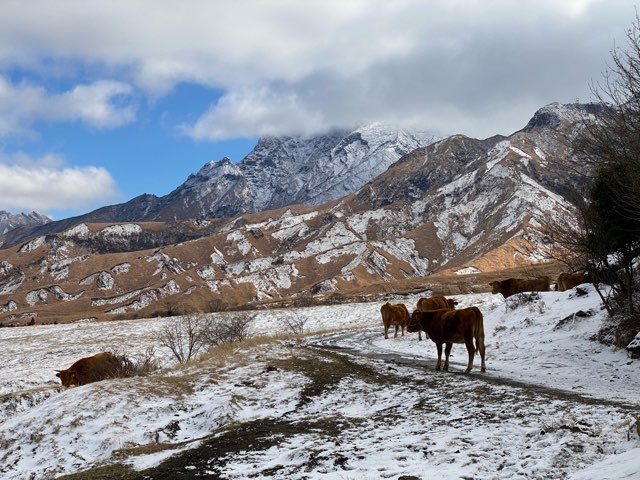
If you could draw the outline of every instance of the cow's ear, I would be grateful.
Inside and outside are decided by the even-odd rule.
[[[61,376],[60,372],[59,372],[55,374],[55,376],[60,378]]]

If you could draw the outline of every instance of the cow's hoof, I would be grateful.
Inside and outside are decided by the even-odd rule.
[[[486,373],[486,368],[482,367],[484,368],[481,368],[481,372],[484,373]]]

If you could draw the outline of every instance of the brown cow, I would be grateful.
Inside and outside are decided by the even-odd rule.
[[[465,373],[469,373],[472,368],[475,354],[479,352],[481,359],[481,372],[486,372],[483,315],[477,307],[471,307],[458,310],[446,309],[422,312],[417,310],[413,312],[410,322],[407,328],[408,332],[415,332],[421,329],[425,331],[436,345],[438,354],[436,370],[441,370],[442,343],[446,343],[444,370],[448,370],[449,358],[453,343],[465,343],[468,353],[468,363]]]
[[[505,299],[515,294],[523,292],[532,292],[549,291],[549,278],[545,276],[532,279],[518,278],[511,278],[506,280],[490,282],[493,294],[501,293]]]
[[[448,299],[443,296],[434,296],[426,298],[424,297],[419,299],[417,304],[416,309],[420,311],[426,311],[451,308],[449,309],[454,309],[458,302],[452,299]],[[419,330],[419,339],[421,342],[421,330]]]
[[[83,385],[89,383],[103,380],[111,375],[116,371],[118,364],[116,357],[110,352],[102,352],[91,357],[83,358],[75,362],[72,366],[65,370],[57,370],[56,376],[60,378],[62,385],[66,387]]]
[[[565,291],[573,288],[585,282],[585,270],[581,270],[571,273],[562,273],[558,276],[557,283],[557,291]]]
[[[388,340],[388,330],[391,325],[395,326],[395,333],[394,338],[398,337],[397,336],[399,326],[402,328],[402,336],[404,336],[404,330],[409,321],[409,312],[404,304],[391,304],[387,302],[380,308],[384,326],[384,338]]]

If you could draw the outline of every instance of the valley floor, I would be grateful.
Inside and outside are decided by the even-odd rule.
[[[479,373],[479,357],[471,375],[463,375],[467,352],[462,345],[454,346],[450,372],[435,372],[435,346],[411,333],[384,340],[378,303],[260,312],[253,321],[254,334],[282,332],[285,318],[303,319],[306,331],[333,329],[340,331],[250,347],[238,346],[234,352],[183,368],[162,370],[148,377],[106,381],[65,390],[56,385],[53,369],[66,367],[77,358],[116,346],[129,352],[142,352],[153,342],[163,320],[38,327],[0,330],[0,378],[1,382],[0,471],[4,479],[46,478],[93,469],[64,478],[174,479],[185,478],[377,479],[381,478],[504,479],[640,479],[640,440],[638,436],[640,377],[640,361],[588,339],[605,319],[596,294],[588,287],[582,297],[573,292],[544,292],[536,300],[509,307],[500,296],[485,294],[458,296],[460,307],[475,305],[484,313],[487,350],[487,374]],[[158,350],[170,365],[169,353]],[[417,298],[406,300],[411,309]],[[589,316],[573,315],[581,310]]]

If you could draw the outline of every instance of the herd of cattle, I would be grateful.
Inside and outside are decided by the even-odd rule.
[[[465,374],[471,371],[475,354],[479,353],[481,360],[481,371],[486,372],[483,318],[480,310],[476,307],[456,309],[457,301],[440,296],[426,297],[418,301],[415,311],[410,315],[405,305],[385,303],[381,308],[384,330],[384,338],[388,340],[388,331],[391,326],[395,327],[395,338],[400,328],[403,336],[405,327],[408,332],[418,332],[420,341],[422,330],[436,344],[438,355],[436,370],[441,368],[442,345],[445,344],[445,357],[444,370],[448,370],[449,358],[453,343],[465,343],[468,353],[468,363]],[[82,385],[112,377],[117,372],[119,365],[117,358],[110,352],[102,352],[91,357],[83,358],[77,361],[66,370],[58,370],[56,374],[64,387]],[[490,282],[493,294],[501,293],[505,299],[517,293],[533,291],[547,291],[551,288],[548,276],[533,279],[513,278],[501,281]],[[585,282],[585,275],[583,271],[570,274],[561,274],[557,281],[557,289],[562,292]]]
[[[441,370],[442,345],[445,344],[445,357],[444,370],[448,370],[450,353],[454,343],[465,343],[468,354],[468,362],[465,373],[470,372],[473,366],[474,357],[477,352],[481,358],[481,371],[486,372],[483,318],[479,308],[473,307],[456,310],[457,301],[441,296],[435,296],[427,298],[420,298],[413,313],[410,315],[405,305],[385,303],[380,309],[384,327],[384,338],[388,340],[388,331],[391,326],[395,327],[395,338],[400,328],[403,336],[405,327],[408,332],[418,332],[420,341],[422,330],[436,344],[438,357],[435,370]],[[502,294],[505,299],[517,293],[546,291],[550,291],[550,279],[545,276],[532,279],[518,278],[490,282],[493,294]],[[561,273],[557,280],[555,288],[559,291],[568,290],[585,282],[585,271],[570,273]]]

